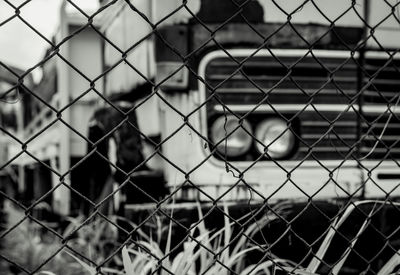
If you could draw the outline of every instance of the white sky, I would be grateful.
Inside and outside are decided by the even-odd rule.
[[[25,25],[20,19],[16,17],[0,27],[0,60],[7,64],[13,65],[20,68],[25,69],[33,66],[44,54],[44,50],[49,44]],[[46,37],[50,40],[58,25],[58,19],[60,0],[33,0],[22,8],[20,15],[35,28]],[[2,22],[15,14],[15,10],[2,0],[0,0],[0,22]],[[24,1],[19,0],[11,0],[10,2],[16,6]]]
[[[27,26],[17,17],[0,26],[0,60],[5,63],[23,69],[27,69],[33,66],[40,61],[43,56],[45,51],[49,44]],[[20,16],[28,22],[43,35],[50,40],[57,29],[59,17],[60,7],[62,0],[33,0],[21,8]],[[15,10],[8,4],[4,0],[0,0],[0,25],[11,16],[15,14]],[[75,4],[84,9],[92,6],[99,1],[95,0],[73,0]],[[25,1],[24,0],[9,0],[16,7]]]

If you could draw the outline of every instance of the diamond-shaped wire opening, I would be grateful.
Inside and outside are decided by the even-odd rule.
[[[150,259],[153,273],[160,271],[172,274],[170,260],[190,246],[206,251],[204,255],[209,261],[200,272],[223,271],[239,272],[238,266],[229,266],[224,260],[234,247],[236,236],[244,236],[243,232],[219,242],[224,244],[212,250],[189,233],[197,226],[182,225],[166,207],[188,187],[194,189],[213,206],[198,222],[208,219],[215,210],[224,216],[224,221],[232,223],[242,230],[253,223],[238,224],[222,203],[241,187],[250,194],[249,210],[253,199],[264,202],[257,209],[258,213],[288,188],[295,190],[308,202],[290,219],[277,215],[284,226],[282,232],[276,232],[278,237],[257,248],[264,254],[256,266],[250,268],[250,272],[263,264],[269,264],[272,270],[288,268],[295,270],[305,266],[309,258],[319,257],[316,247],[322,238],[308,240],[296,226],[311,207],[329,224],[346,209],[327,215],[316,202],[319,196],[332,186],[341,190],[350,201],[361,191],[371,185],[379,189],[388,201],[397,188],[381,188],[374,174],[390,161],[398,167],[396,159],[397,141],[395,137],[397,126],[396,97],[382,91],[379,81],[386,80],[385,71],[396,70],[395,60],[389,64],[379,63],[376,68],[364,68],[372,64],[355,55],[367,42],[375,41],[382,50],[387,51],[379,42],[379,35],[374,33],[395,16],[396,6],[386,1],[389,14],[370,27],[361,14],[361,7],[354,2],[333,12],[312,1],[305,1],[289,11],[280,2],[272,1],[271,5],[284,16],[284,20],[266,33],[257,28],[255,18],[249,17],[248,10],[260,4],[254,1],[226,1],[232,12],[212,26],[201,5],[199,14],[195,15],[198,8],[184,1],[169,9],[161,19],[148,18],[142,7],[130,1],[126,1],[124,13],[134,15],[142,22],[147,22],[149,31],[142,39],[124,44],[113,43],[111,38],[97,28],[103,9],[86,13],[75,1],[68,0],[69,7],[85,21],[83,28],[77,28],[58,45],[46,41],[53,49],[51,56],[36,64],[34,68],[52,61],[51,57],[57,54],[71,74],[81,79],[71,98],[61,106],[53,106],[45,95],[27,89],[26,93],[48,108],[50,116],[55,115],[54,120],[45,123],[24,141],[1,129],[22,146],[22,154],[28,154],[42,169],[51,170],[58,182],[57,189],[66,188],[89,204],[91,217],[77,224],[76,235],[97,218],[125,233],[124,243],[120,243],[101,260],[87,257],[74,248],[66,247],[76,238],[71,235],[60,239],[75,260],[92,270],[105,271],[118,253],[133,249],[130,253],[144,252],[143,259]],[[230,136],[243,129],[245,134],[264,147],[267,155],[269,146],[243,127],[243,121],[263,116],[259,109],[266,107],[288,125],[277,139],[290,130],[301,145],[301,153],[290,167],[276,159],[270,158],[272,164],[285,176],[266,197],[246,177],[254,167],[265,162],[264,154],[259,152],[243,166],[217,152],[213,147],[228,141]],[[126,230],[105,215],[103,211],[119,194],[128,192],[141,193],[155,205],[155,210],[151,212],[149,218],[157,215],[185,231],[184,241],[163,255],[156,255],[146,245],[131,238],[150,220]],[[49,133],[54,123],[69,128],[73,140],[89,149],[65,171],[57,171],[36,151],[30,152],[36,140]],[[70,186],[64,181],[83,167],[94,155],[106,166],[121,172],[120,185],[100,201],[84,196],[80,186]],[[116,54],[106,67],[95,72],[77,60],[69,60],[60,53],[64,43],[72,42],[90,29]],[[120,120],[94,140],[82,129],[76,129],[70,121],[63,119],[63,114],[75,110],[83,103],[93,99],[102,101],[111,111],[119,114]],[[146,98],[128,111],[121,111],[108,95],[102,95],[102,78],[113,79],[121,66],[128,66],[127,75],[151,84]],[[148,71],[137,64],[137,52],[153,35],[175,54],[182,66],[159,83],[155,83]],[[149,163],[157,155],[180,176],[175,188],[166,198],[153,198],[139,185],[138,168]],[[169,78],[180,71],[187,70],[190,76],[207,90],[207,97],[191,110],[183,110],[158,88]],[[143,132],[141,126],[127,119],[136,112],[141,112],[152,97],[162,102],[178,121],[172,129],[157,142]],[[174,16],[180,17],[184,12],[205,36],[197,41],[192,52],[178,50],[157,31],[163,24],[173,21]],[[129,135],[148,142],[153,148],[141,164],[126,166],[114,162],[101,147],[112,139],[129,139]],[[214,85],[207,76],[202,76],[192,66],[203,47],[212,45],[225,54],[231,70]],[[220,117],[235,116],[238,120],[237,127],[214,144],[209,139],[209,134],[198,127],[196,119],[209,119],[201,116],[203,111],[207,113],[210,106],[221,107]],[[207,193],[211,186],[197,181],[196,174],[210,162],[213,155],[223,160],[227,173],[232,173],[232,183],[221,187],[216,196]],[[170,147],[186,135],[196,139],[196,144],[209,144],[200,159],[196,159],[191,165],[172,158],[161,149]],[[253,51],[241,59],[231,55],[226,44],[227,25],[240,22],[249,37],[256,36],[252,45]],[[249,109],[239,111],[232,107],[228,97],[224,97],[224,89],[238,79],[250,85],[238,88],[252,89],[257,96]],[[367,31],[361,42],[356,46],[343,39],[335,27],[351,15],[366,25]],[[350,56],[334,66],[314,52],[317,45],[324,45],[326,37],[336,37],[339,48],[349,51]],[[270,50],[285,33],[292,35],[298,46],[308,49],[305,55],[291,61]],[[303,12],[310,9],[321,15],[331,26],[315,30],[317,34],[311,37],[295,23]],[[296,174],[307,166],[309,160],[313,161],[325,175],[312,192],[304,187]],[[296,256],[296,263],[280,263],[272,253],[284,243],[286,238],[304,248],[304,254]],[[288,112],[275,108],[279,101],[279,94],[287,86],[301,97],[304,107]],[[347,190],[339,176],[352,160],[362,173],[360,187]],[[254,66],[255,55],[265,47],[269,52],[277,70],[266,75],[258,73]],[[383,104],[390,102],[396,106],[384,106],[373,115],[364,113],[359,99],[378,95]],[[38,224],[42,222],[30,214],[54,193],[51,189],[36,197],[23,216]],[[319,107],[326,96],[345,106],[331,113]],[[357,247],[351,246],[351,251],[369,270],[378,254],[366,258]],[[310,90],[301,78],[321,78],[316,88]],[[25,20],[22,13],[19,20],[43,39],[39,29]],[[272,73],[276,73],[272,87],[263,87],[262,81]],[[27,1],[17,8],[6,2],[18,14],[32,2]],[[303,74],[303,65],[314,66],[313,76]],[[43,269],[59,256],[54,254],[52,259],[42,259]],[[377,229],[373,229],[386,244],[389,238]],[[307,127],[320,129],[318,133],[303,133]],[[105,11],[116,3],[112,1],[104,5]],[[347,79],[346,69],[351,71],[352,79]],[[325,258],[320,260],[324,266],[330,265]],[[368,80],[356,83],[360,75]],[[335,165],[328,164],[334,153]],[[19,158],[18,153],[6,166]],[[0,27],[18,18],[2,22]],[[129,152],[133,149],[128,146],[122,151]],[[16,267],[26,271],[18,262]],[[346,245],[351,245],[351,240],[347,238]],[[39,265],[27,271],[32,273]],[[118,90],[129,85],[119,85]],[[376,160],[371,166],[368,160]],[[355,126],[350,121],[358,121]],[[331,94],[325,94],[330,88]]]

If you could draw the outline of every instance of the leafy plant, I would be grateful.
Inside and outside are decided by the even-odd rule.
[[[118,245],[117,240],[117,230],[109,222],[101,218],[94,218],[83,226],[81,226],[85,221],[85,217],[80,216],[76,218],[70,218],[68,219],[70,223],[64,231],[63,237],[69,239],[68,246],[71,247],[71,251],[86,255],[91,259],[96,259],[97,262],[103,261]],[[75,234],[70,235],[78,229]],[[110,218],[114,220],[114,217]]]
[[[28,219],[20,223],[25,214],[13,208],[8,207],[7,212],[11,218],[5,229],[20,224],[10,232],[4,235],[4,242],[1,254],[11,261],[29,271],[39,269],[37,275],[57,275],[112,274],[141,275],[156,274],[165,275],[169,274],[186,275],[202,274],[215,275],[227,275],[231,274],[248,275],[257,275],[274,274],[276,270],[282,270],[291,274],[316,274],[321,262],[329,247],[334,243],[333,238],[337,231],[357,207],[364,204],[373,204],[373,208],[368,214],[340,259],[332,268],[332,274],[338,274],[341,270],[351,251],[364,231],[376,205],[387,203],[378,201],[360,201],[350,205],[342,215],[333,221],[318,251],[307,267],[303,268],[288,260],[279,258],[268,252],[268,260],[257,263],[249,261],[253,253],[258,251],[265,253],[266,245],[259,245],[252,240],[272,221],[277,220],[277,215],[269,214],[256,218],[249,214],[237,220],[249,222],[245,230],[238,230],[233,222],[225,214],[222,228],[211,230],[206,227],[202,210],[198,204],[198,212],[199,222],[192,225],[188,235],[173,248],[173,222],[166,223],[162,219],[155,216],[149,230],[138,229],[136,225],[122,217],[113,217],[122,220],[137,229],[136,239],[121,248],[120,253],[114,258],[114,264],[97,268],[79,255],[84,255],[95,263],[99,263],[106,259],[119,245],[117,241],[117,233],[109,223],[102,219],[93,219],[82,226],[85,221],[84,217],[69,219],[70,223],[62,234],[64,238],[68,238],[68,246],[60,250],[63,246],[62,239],[52,233],[39,231],[41,227]],[[400,263],[400,254],[398,250],[383,266],[378,274],[383,275],[394,274],[398,270]],[[25,273],[16,268],[7,269],[1,264],[0,273],[11,274],[20,274]],[[284,212],[284,208],[280,207],[275,211],[280,213]],[[223,210],[229,215],[226,205]]]
[[[193,225],[188,235],[180,245],[180,251],[174,257],[171,249],[172,237],[172,220],[168,226],[168,232],[166,244],[163,249],[160,245],[160,240],[156,241],[150,236],[141,231],[140,233],[141,239],[123,247],[121,251],[124,271],[127,275],[167,274],[186,275],[196,274],[223,275],[231,274],[231,269],[237,274],[249,275],[264,274],[270,274],[276,264],[286,267],[294,266],[290,261],[279,259],[271,254],[273,260],[269,260],[260,264],[248,264],[247,258],[252,251],[264,251],[264,246],[256,244],[250,239],[266,225],[277,218],[274,214],[265,215],[248,226],[246,230],[241,231],[240,234],[235,233],[235,224],[225,216],[223,228],[213,231],[206,228],[202,211],[198,205],[199,224]],[[74,258],[92,275],[97,274],[96,269],[83,261],[77,257]],[[123,274],[121,270],[113,269],[102,270],[106,271],[111,274]],[[229,213],[227,207],[224,207],[224,212]],[[250,218],[249,214],[241,219]]]
[[[15,264],[8,263],[7,265],[2,265],[2,271],[6,274],[27,274],[18,267],[19,266],[28,271],[32,271],[39,268],[42,269],[51,270],[57,274],[70,275],[83,275],[85,273],[81,266],[76,264],[71,258],[64,256],[60,250],[63,247],[60,239],[51,233],[41,233],[37,225],[26,220],[5,236],[4,242],[4,247],[1,252],[2,256]],[[44,267],[40,268],[43,263]]]
[[[69,224],[61,235],[65,238],[68,236],[68,247],[63,247],[63,240],[58,236],[28,218],[24,220],[24,213],[9,205],[6,210],[9,217],[7,224],[4,228],[10,228],[18,224],[14,229],[3,236],[3,246],[0,252],[2,256],[16,264],[11,264],[4,260],[0,260],[1,264],[0,274],[27,274],[22,268],[30,272],[39,269],[37,274],[50,275],[84,275],[88,273],[76,260],[76,252],[98,261],[103,260],[116,245],[116,232],[114,232],[105,220],[95,219],[81,227],[84,217],[72,218],[69,219]],[[76,234],[70,235],[72,231],[81,226]]]

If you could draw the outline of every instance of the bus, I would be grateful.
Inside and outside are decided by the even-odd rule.
[[[285,199],[298,201],[397,196],[399,192],[397,185],[400,177],[397,160],[400,156],[400,146],[397,141],[399,123],[397,106],[399,85],[399,23],[393,15],[399,10],[396,1],[295,1],[266,1],[219,1],[203,0],[189,1],[167,0],[135,0],[122,2],[102,1],[104,12],[101,30],[107,39],[104,43],[104,65],[109,70],[105,77],[105,95],[121,100],[130,99],[135,105],[139,128],[145,140],[158,136],[160,143],[146,142],[144,146],[151,167],[162,172],[168,189],[178,200],[212,202],[217,201],[274,201]],[[145,83],[149,84],[146,96],[140,97]]]

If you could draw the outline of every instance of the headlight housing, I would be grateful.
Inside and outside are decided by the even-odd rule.
[[[252,129],[250,123],[244,120],[241,127],[237,128],[239,125],[239,119],[232,115],[228,115],[227,117],[223,116],[216,119],[211,128],[211,139],[215,145],[216,144],[219,143],[216,148],[221,153],[231,157],[236,157],[244,154],[251,148],[252,144]]]
[[[294,135],[288,127],[286,121],[282,119],[278,118],[271,118],[263,121],[257,126],[255,136],[261,143],[257,142],[256,147],[260,153],[266,153],[272,158],[283,158],[288,156],[292,151],[294,147],[295,143],[295,139]]]

